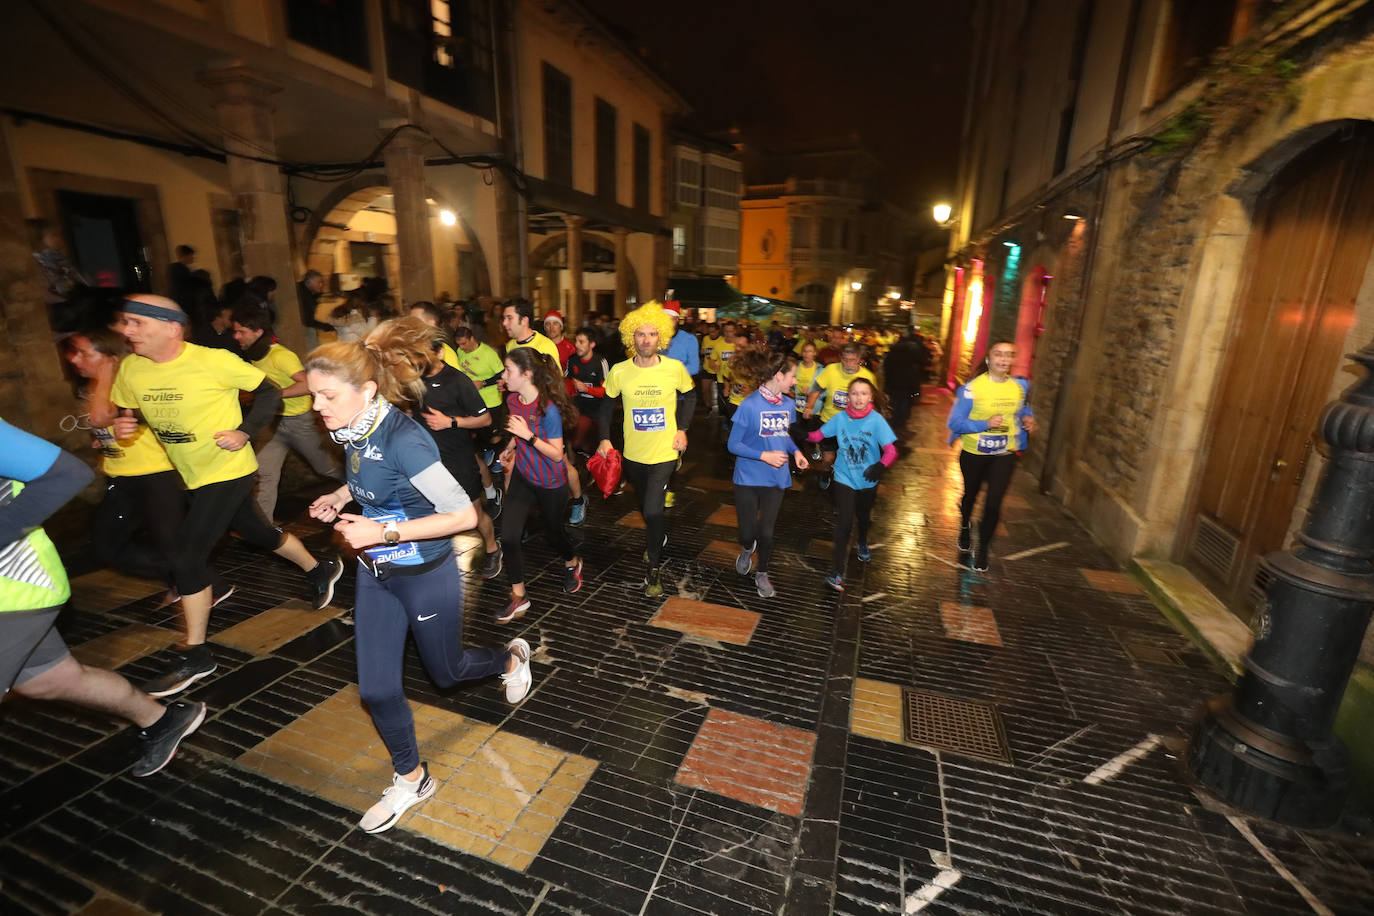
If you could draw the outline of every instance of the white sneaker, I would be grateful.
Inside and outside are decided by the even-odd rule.
[[[518,664],[514,672],[500,674],[504,685],[506,700],[512,704],[518,704],[528,695],[532,684],[532,674],[530,663],[531,652],[529,644],[522,638],[516,638],[507,643],[507,648],[517,660]]]
[[[438,787],[428,773],[427,764],[421,763],[421,778],[413,783],[406,780],[399,774],[394,774],[392,786],[383,791],[382,798],[365,813],[357,825],[368,834],[380,833],[393,827],[405,812],[415,805],[431,797]]]

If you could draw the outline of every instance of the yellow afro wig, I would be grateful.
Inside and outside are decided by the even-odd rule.
[[[659,345],[662,350],[667,348],[675,333],[674,321],[657,300],[651,300],[627,314],[620,323],[620,333],[623,344],[629,352],[634,353],[634,334],[637,329],[647,324],[657,329],[659,333]]]

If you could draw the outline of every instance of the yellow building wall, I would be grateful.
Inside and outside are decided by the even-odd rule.
[[[226,165],[211,160],[189,157],[132,143],[29,122],[21,127],[6,127],[14,153],[25,214],[36,217],[41,211],[33,196],[26,170],[38,168],[151,185],[157,187],[169,254],[179,244],[188,244],[198,251],[195,267],[210,270],[217,288],[226,280],[217,261],[211,214],[211,196],[229,195]]]
[[[792,292],[792,271],[788,253],[790,249],[786,205],[780,201],[742,201],[740,217],[740,267],[736,286],[744,293],[788,299]]]
[[[575,190],[595,194],[595,101],[598,96],[617,109],[617,202],[624,206],[633,206],[633,123],[639,123],[651,133],[650,211],[657,216],[666,214],[662,191],[664,145],[662,107],[655,97],[621,75],[619,69],[587,46],[570,41],[570,36],[552,29],[530,4],[524,4],[519,25],[519,83],[525,172],[541,178],[546,177],[544,159],[542,65],[545,61],[567,75],[571,80],[573,107],[573,174]]]

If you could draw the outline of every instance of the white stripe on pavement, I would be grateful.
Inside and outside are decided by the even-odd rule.
[[[945,868],[931,881],[907,897],[904,908],[904,914],[913,914],[919,912],[936,899],[946,890],[956,885],[962,877],[961,872],[954,868]]]
[[[886,592],[879,591],[863,597],[859,600],[863,603],[867,603],[881,598],[886,596]]]
[[[1144,756],[1160,744],[1160,736],[1152,734],[1131,749],[1119,755],[1096,769],[1082,780],[1086,783],[1096,785],[1115,777],[1127,766]]]
[[[1069,542],[1065,542],[1061,541],[1046,545],[1021,551],[1001,558],[1005,561],[1017,560],[1069,546]]]

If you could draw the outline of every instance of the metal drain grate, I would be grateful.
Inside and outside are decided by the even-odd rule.
[[[935,750],[939,750],[1010,765],[1013,761],[997,708],[991,704],[908,690],[904,690],[904,738],[909,743]]]

